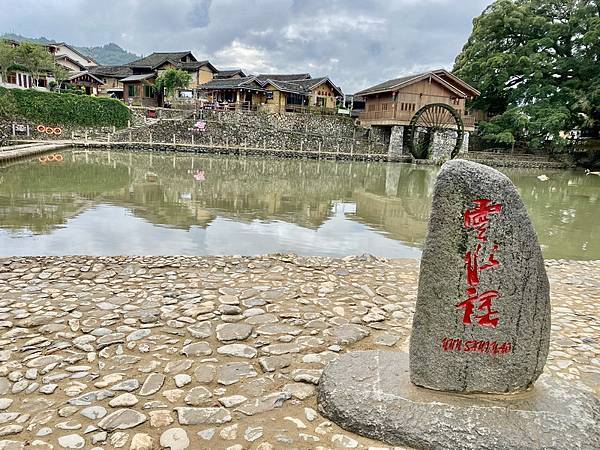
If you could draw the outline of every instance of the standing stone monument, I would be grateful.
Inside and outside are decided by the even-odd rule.
[[[418,296],[410,345],[411,381],[416,385],[443,391],[495,393],[513,392],[527,389],[542,373],[549,350],[550,320],[549,285],[536,233],[515,187],[509,179],[497,171],[475,163],[457,160],[446,164],[437,177],[428,234],[422,257]]]
[[[436,449],[538,449],[600,449],[600,401],[590,393],[581,391],[563,381],[542,374],[549,348],[550,322],[549,284],[536,234],[514,185],[501,173],[486,166],[463,160],[453,160],[443,166],[436,181],[428,233],[422,258],[417,301],[410,344],[410,355],[398,352],[369,351],[344,354],[325,368],[318,387],[318,404],[320,412],[344,428],[391,444]]]

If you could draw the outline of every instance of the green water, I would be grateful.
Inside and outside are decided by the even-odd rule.
[[[155,255],[258,254],[277,252],[295,252],[300,254],[339,256],[367,253],[391,257],[419,257],[425,235],[431,195],[438,168],[392,163],[344,162],[241,157],[95,151],[65,151],[63,163],[42,164],[36,159],[0,168],[0,255],[127,254]],[[573,171],[550,171],[505,169],[506,173],[517,185],[535,225],[546,258],[600,259],[600,177]],[[535,178],[543,173],[550,178],[544,182]]]

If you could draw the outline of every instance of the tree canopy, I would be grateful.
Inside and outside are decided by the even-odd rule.
[[[55,62],[53,57],[44,46],[38,44],[26,42],[21,43],[14,48],[8,41],[0,39],[0,72],[4,80],[10,70],[20,69],[30,73],[34,79],[36,86],[41,75],[45,73],[52,75],[61,82],[66,79],[66,70]]]
[[[473,32],[455,62],[453,73],[480,89],[482,95],[472,102],[472,108],[487,112],[491,119],[481,124],[484,139],[495,142],[509,144],[521,139],[535,145],[549,138],[559,142],[561,133],[579,128],[583,135],[598,137],[600,128],[600,0],[497,0],[473,21]]]
[[[173,96],[177,89],[184,89],[188,87],[191,81],[191,74],[180,69],[170,68],[164,71],[156,80],[155,87],[159,93],[165,92],[167,96]]]

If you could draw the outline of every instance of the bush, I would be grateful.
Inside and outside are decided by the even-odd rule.
[[[121,102],[114,99],[93,97],[85,95],[63,94],[48,92],[42,92],[30,89],[26,90],[0,88],[0,97],[5,105],[4,109],[11,111],[18,117],[51,125],[108,126],[125,127],[130,117],[130,110]],[[5,116],[0,108],[0,116]]]

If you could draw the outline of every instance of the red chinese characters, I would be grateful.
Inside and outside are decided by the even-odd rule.
[[[462,322],[466,325],[475,325],[487,327],[496,327],[498,323],[497,311],[493,310],[493,300],[497,299],[499,295],[498,291],[492,289],[478,295],[479,275],[481,271],[498,267],[500,263],[494,256],[499,247],[495,242],[489,254],[480,265],[480,256],[482,249],[482,244],[487,242],[487,231],[491,215],[498,215],[502,209],[502,205],[493,203],[488,199],[474,200],[475,207],[466,211],[464,215],[464,225],[467,230],[472,229],[476,231],[477,244],[474,250],[467,250],[465,257],[467,286],[466,293],[469,297],[455,306],[464,310]]]

